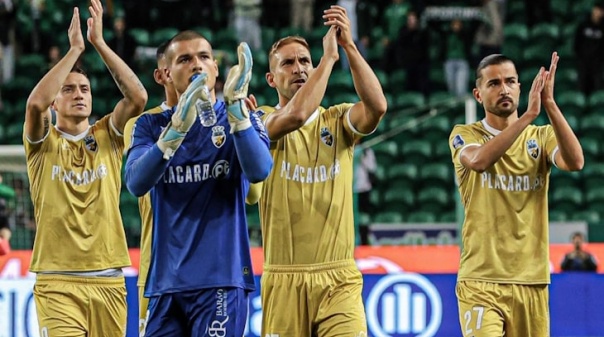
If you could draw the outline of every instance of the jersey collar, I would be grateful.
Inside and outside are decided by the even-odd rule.
[[[169,106],[166,101],[165,101],[161,103],[161,107],[162,111],[170,110],[173,108]]]
[[[78,141],[82,139],[88,134],[91,127],[90,125],[86,130],[81,133],[77,135],[73,135],[66,133],[62,131],[55,125],[55,128],[57,132],[59,132],[62,137],[68,140],[73,141]]]
[[[485,118],[481,120],[481,122],[486,130],[493,135],[496,136],[500,133],[501,133],[501,131],[496,129],[488,124],[486,120],[486,118]]]

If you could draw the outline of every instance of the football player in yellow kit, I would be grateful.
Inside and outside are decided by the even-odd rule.
[[[274,167],[269,177],[263,184],[260,206],[265,262],[261,288],[263,311],[262,336],[366,336],[367,328],[361,294],[363,281],[354,260],[355,235],[354,231],[352,182],[354,145],[357,139],[373,132],[386,112],[387,104],[380,84],[375,74],[356,48],[350,32],[350,24],[345,9],[339,6],[332,6],[324,12],[325,25],[330,27],[323,40],[324,53],[317,68],[313,68],[309,46],[303,38],[293,36],[282,38],[274,44],[269,54],[270,70],[266,76],[268,84],[277,90],[279,101],[276,107],[261,107],[271,145]],[[343,103],[326,108],[320,107],[333,66],[339,57],[338,44],[342,47],[350,62],[350,70],[360,102],[355,104]]]
[[[518,116],[518,103],[520,95],[520,85],[514,62],[501,54],[486,56],[478,66],[474,97],[485,109],[485,119],[469,125],[456,125],[451,132],[449,142],[465,215],[462,233],[462,250],[456,290],[463,337],[502,337],[549,336],[548,286],[550,282],[548,216],[547,195],[551,166],[567,171],[581,170],[584,164],[581,145],[554,100],[554,82],[559,56],[553,52],[549,70],[541,68],[530,88],[527,112]],[[542,126],[531,125],[544,107],[551,124]]]
[[[30,270],[37,274],[34,295],[41,336],[124,336],[126,327],[126,290],[122,268],[131,265],[119,207],[119,196],[121,189],[121,170],[124,146],[122,132],[128,119],[141,113],[147,101],[147,92],[133,71],[107,45],[102,35],[102,5],[99,0],[92,0],[89,8],[91,17],[87,21],[89,41],[103,60],[123,95],[113,110],[91,126],[88,119],[92,110],[91,84],[84,72],[74,67],[86,48],[81,30],[79,10],[75,7],[68,33],[70,45],[69,51],[40,81],[30,94],[27,102],[23,137],[37,228]],[[56,112],[56,126],[51,123],[51,109]]]

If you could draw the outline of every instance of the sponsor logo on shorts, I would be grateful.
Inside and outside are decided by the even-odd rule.
[[[215,314],[216,318],[212,321],[207,329],[207,334],[211,337],[223,337],[227,336],[227,327],[224,325],[229,321],[228,308],[228,293],[225,289],[219,288],[216,293],[216,310]]]

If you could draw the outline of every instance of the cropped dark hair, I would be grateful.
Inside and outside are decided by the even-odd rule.
[[[189,40],[202,39],[203,39],[207,41],[210,41],[201,34],[195,31],[191,30],[186,30],[181,32],[180,32],[170,39],[168,42],[164,52],[166,53],[168,49],[174,42],[189,41]],[[167,58],[171,58],[172,56],[167,54]],[[171,62],[171,60],[168,61]]]
[[[165,52],[171,41],[171,39],[163,42],[157,47],[156,56],[156,61],[158,61],[164,56]]]
[[[506,56],[502,54],[492,54],[483,58],[478,65],[476,71],[476,86],[482,77],[482,70],[489,66],[493,65],[497,65],[505,63],[511,63],[515,66],[514,62]]]
[[[84,75],[87,79],[88,77],[88,76],[85,70],[82,68],[78,66],[74,66],[71,70],[70,73],[78,73]]]

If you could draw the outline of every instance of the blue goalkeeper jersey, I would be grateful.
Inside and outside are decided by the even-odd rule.
[[[153,225],[151,262],[145,290],[145,297],[178,292],[220,287],[238,287],[251,291],[255,289],[250,251],[245,209],[245,200],[250,184],[241,167],[236,151],[234,137],[230,132],[225,103],[218,100],[214,106],[217,116],[216,124],[206,128],[196,121],[157,182],[150,191],[153,214]],[[135,124],[128,156],[128,162],[135,160],[153,147],[170,120],[173,110],[167,110],[162,113],[142,115]],[[255,114],[251,116],[253,128],[259,135],[263,145],[268,148],[269,140],[261,121]]]

